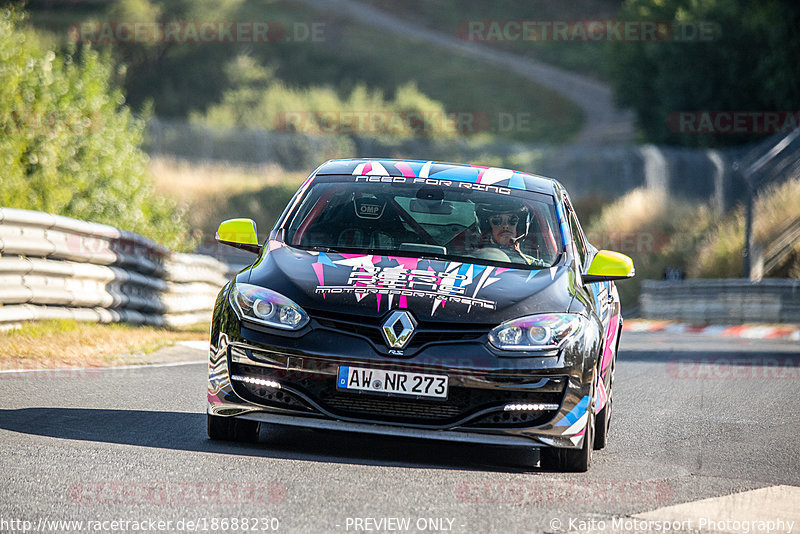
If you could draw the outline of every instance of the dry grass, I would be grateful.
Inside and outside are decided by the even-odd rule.
[[[150,168],[156,179],[156,189],[159,193],[190,201],[222,193],[233,194],[251,190],[257,190],[268,185],[274,185],[289,179],[299,179],[303,173],[287,173],[279,165],[242,166],[221,162],[194,163],[183,160],[161,157],[151,159]]]
[[[21,328],[1,333],[0,338],[0,368],[8,369],[25,368],[94,367],[147,362],[156,350],[182,340],[208,340],[208,325],[197,325],[181,331],[150,327],[141,327],[118,324],[107,325],[90,323],[80,323],[69,319],[24,324]]]
[[[165,158],[152,158],[151,171],[155,178],[156,192],[175,199],[184,211],[191,228],[206,233],[213,233],[222,220],[237,217],[248,217],[254,219],[262,229],[270,227],[282,210],[287,201],[307,176],[306,172],[289,172],[276,165],[250,166],[240,166],[224,163],[195,163]]]
[[[603,247],[604,243],[598,242],[598,238],[628,234],[633,236],[633,244],[641,240],[658,244],[656,248],[641,250],[617,250],[632,257],[638,273],[635,279],[617,284],[624,304],[633,305],[638,298],[641,280],[661,278],[663,270],[668,267],[683,269],[691,278],[725,278],[742,276],[744,230],[744,211],[741,206],[722,216],[716,216],[708,206],[674,198],[660,193],[637,188],[609,205],[587,225],[590,238],[596,246]],[[765,249],[777,236],[787,223],[800,217],[800,176],[763,190],[756,199],[754,218],[754,241]],[[793,257],[770,276],[795,277],[800,273],[800,243],[796,243]]]
[[[587,225],[589,236],[595,246],[614,249],[628,255],[633,259],[636,270],[636,278],[617,284],[623,304],[631,306],[637,303],[642,279],[660,279],[665,268],[676,268],[688,270],[698,244],[715,218],[710,209],[700,204],[671,197],[665,193],[641,189],[635,189],[607,206]],[[614,247],[616,243],[623,247]]]
[[[738,208],[728,215],[721,224],[708,233],[704,242],[690,268],[690,275],[700,277],[737,277],[742,276],[745,225],[745,216],[743,208]],[[758,195],[754,206],[753,231],[755,244],[764,248],[768,247],[777,237],[787,223],[800,218],[800,176],[767,188]],[[797,276],[800,271],[800,243],[796,243],[794,250],[794,258],[790,258],[784,268],[771,276]]]

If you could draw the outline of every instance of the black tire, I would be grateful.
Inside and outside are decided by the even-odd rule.
[[[258,422],[230,417],[224,417],[207,414],[207,432],[210,439],[215,440],[245,442],[256,442],[258,438],[260,424]]]
[[[586,472],[590,468],[595,439],[595,424],[594,403],[595,393],[594,388],[596,370],[592,375],[591,382],[592,386],[589,396],[589,404],[587,408],[587,420],[582,448],[580,449],[554,448],[540,449],[540,464],[542,468],[570,472]]]
[[[611,373],[607,395],[607,400],[605,405],[601,411],[597,414],[594,446],[594,450],[600,450],[606,447],[608,439],[608,434],[610,427],[611,419],[613,412],[613,389],[615,365],[615,361],[612,361],[610,373]]]
[[[587,472],[591,464],[592,453],[594,441],[594,417],[590,409],[587,424],[583,445],[581,449],[551,448],[540,449],[540,462],[542,468],[560,471],[573,472]]]

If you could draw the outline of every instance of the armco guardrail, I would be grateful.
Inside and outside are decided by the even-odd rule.
[[[34,211],[6,208],[0,208],[0,329],[14,326],[24,321],[69,318],[83,321],[114,322],[176,326],[209,320],[215,297],[226,282],[229,266],[207,256],[175,253],[140,235],[112,227]]]
[[[766,279],[756,282],[745,279],[692,279],[680,281],[643,281],[640,301],[642,316],[649,319],[677,319],[702,324],[781,323],[800,323],[800,279]]]

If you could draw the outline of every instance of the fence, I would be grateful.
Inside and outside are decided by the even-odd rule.
[[[0,208],[0,329],[13,327],[24,321],[48,319],[72,319],[87,321],[179,326],[209,320],[216,295],[226,282],[229,269],[227,265],[206,256],[173,253],[143,236],[104,225],[28,210]]]
[[[695,279],[679,281],[643,281],[640,301],[642,316],[649,319],[677,319],[699,324],[739,324],[748,322],[763,323],[800,323],[800,279],[766,279],[756,282],[745,279]]]
[[[417,137],[405,139],[378,138],[355,135],[315,135],[242,128],[211,128],[183,121],[154,118],[149,123],[145,149],[151,154],[198,161],[229,161],[247,165],[279,164],[285,169],[309,171],[327,159],[339,157],[407,157],[445,161],[460,161],[507,167],[558,178],[577,198],[593,195],[620,196],[634,188],[643,186],[665,190],[678,196],[703,200],[710,198],[715,208],[722,212],[746,196],[746,185],[730,171],[732,163],[742,157],[746,149],[707,150],[647,145],[559,146],[526,144],[502,140],[476,141],[465,138],[437,138]]]

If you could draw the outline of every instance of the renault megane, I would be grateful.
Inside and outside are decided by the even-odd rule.
[[[257,241],[255,223],[248,219],[227,220],[219,226],[217,240],[257,254],[253,264],[236,275],[218,295],[212,321],[208,389],[208,434],[212,439],[255,440],[263,423],[466,442],[539,448],[542,466],[562,470],[587,471],[593,450],[605,447],[612,413],[614,370],[622,319],[615,281],[635,275],[632,261],[622,254],[596,249],[586,240],[566,189],[553,179],[500,168],[408,160],[351,160],[331,160],[315,170],[299,189],[263,243]]]

